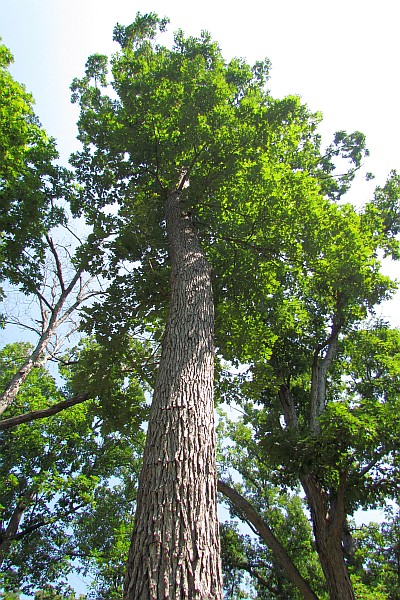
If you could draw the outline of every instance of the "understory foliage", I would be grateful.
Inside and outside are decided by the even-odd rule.
[[[394,293],[397,284],[382,273],[381,258],[400,258],[400,177],[395,170],[358,211],[344,197],[368,153],[362,133],[337,131],[329,148],[322,148],[318,131],[321,115],[310,111],[295,95],[275,100],[267,89],[270,65],[267,59],[250,66],[243,58],[226,61],[210,34],[187,38],[178,30],[171,49],[159,43],[168,22],[153,15],[138,15],[133,25],[114,27],[114,38],[121,48],[111,59],[97,53],[88,59],[84,76],[72,83],[72,100],[80,105],[79,140],[83,147],[70,158],[74,173],[53,165],[57,153],[33,114],[31,97],[9,75],[10,52],[1,46],[0,99],[6,110],[0,113],[0,198],[1,204],[0,277],[28,295],[32,293],[50,314],[56,309],[41,296],[40,287],[47,279],[36,275],[50,247],[61,295],[66,287],[49,233],[55,225],[67,224],[66,207],[89,228],[88,238],[74,249],[71,266],[95,278],[99,286],[77,318],[87,337],[63,352],[60,383],[38,362],[23,382],[3,418],[34,411],[84,393],[87,400],[50,417],[18,425],[1,432],[1,494],[4,588],[14,592],[42,588],[36,599],[67,598],[67,585],[52,589],[73,569],[94,576],[94,598],[119,599],[135,506],[137,480],[144,434],[140,427],[147,414],[144,392],[153,388],[169,304],[170,270],[164,208],[167,193],[178,188],[182,195],[182,211],[191,219],[213,271],[216,358],[215,391],[221,410],[218,428],[220,476],[245,498],[278,539],[302,577],[318,598],[399,599],[398,514],[394,511],[383,524],[357,528],[352,519],[356,510],[380,507],[399,498],[400,368],[400,333],[379,316],[380,304]],[[302,598],[257,529],[245,534],[233,516],[248,521],[232,500],[228,502],[232,520],[220,526],[226,598]],[[1,351],[0,379],[4,389],[33,350],[26,343],[13,343]],[[335,581],[329,569],[334,554],[342,569]],[[6,530],[18,516],[17,529],[7,539]],[[334,549],[323,543],[334,540]]]
[[[399,584],[400,578],[399,511],[389,507],[386,511],[385,519],[381,524],[371,523],[355,529],[354,535],[357,543],[357,549],[350,564],[350,569],[353,574],[357,596],[363,599],[374,598],[389,598],[395,600],[400,599],[400,588]]]

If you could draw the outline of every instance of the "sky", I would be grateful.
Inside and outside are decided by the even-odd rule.
[[[365,133],[370,154],[365,170],[377,175],[373,183],[358,182],[349,198],[360,205],[371,197],[375,185],[383,185],[390,170],[400,168],[399,68],[400,46],[398,27],[400,20],[400,2],[396,0],[300,0],[248,0],[236,3],[225,0],[203,0],[191,3],[183,0],[0,0],[0,35],[15,57],[12,73],[17,80],[25,84],[36,100],[36,112],[49,134],[56,138],[62,161],[66,162],[70,153],[77,148],[75,138],[78,109],[70,103],[69,86],[73,78],[82,76],[87,57],[93,53],[110,54],[118,49],[112,41],[113,26],[118,22],[125,25],[133,21],[137,12],[154,12],[170,18],[170,32],[180,28],[187,34],[198,36],[201,30],[207,30],[219,44],[226,59],[236,56],[245,57],[250,63],[268,57],[272,63],[270,90],[274,96],[281,97],[287,94],[298,94],[311,109],[323,113],[324,121],[320,131],[328,144],[336,130],[359,131]],[[385,307],[383,314],[390,316],[395,323],[400,324],[399,295]],[[392,276],[400,278],[399,265],[387,266]]]

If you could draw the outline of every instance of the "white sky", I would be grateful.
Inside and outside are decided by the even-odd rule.
[[[376,184],[383,184],[391,168],[400,169],[399,66],[400,60],[400,2],[396,0],[300,0],[248,0],[242,3],[223,0],[203,0],[191,3],[185,0],[0,0],[0,36],[15,56],[14,77],[25,84],[36,100],[36,111],[48,133],[55,137],[63,160],[75,149],[77,107],[70,104],[69,86],[73,78],[82,75],[87,56],[95,52],[108,54],[116,49],[112,41],[112,30],[117,21],[126,25],[134,20],[137,10],[143,13],[153,11],[170,18],[170,32],[180,27],[189,35],[198,35],[202,29],[208,30],[221,47],[226,58],[241,56],[252,62],[268,57],[272,62],[271,90],[274,95],[299,94],[312,110],[318,110],[324,113],[323,134],[327,144],[336,130],[363,131],[372,154],[365,167],[377,176],[372,185],[359,181],[351,198],[359,204],[369,199]],[[384,312],[389,313],[395,322],[400,323],[397,297]],[[391,270],[392,276],[400,276],[400,267],[396,264]]]

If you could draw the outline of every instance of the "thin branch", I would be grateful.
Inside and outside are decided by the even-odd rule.
[[[63,226],[79,243],[81,245],[83,244],[82,240],[73,232],[73,230],[66,225],[64,224]]]
[[[13,536],[13,540],[18,540],[33,532],[42,527],[50,525],[59,521],[72,514],[76,514],[75,513],[86,505],[82,503],[66,511],[65,511],[48,519],[43,519],[39,521],[34,524],[27,527],[18,533]]]
[[[6,319],[4,322],[5,325],[12,325],[28,330],[26,331],[31,331],[38,335],[39,337],[42,335],[42,331],[38,329],[21,322],[17,319],[11,318],[10,319]]]
[[[43,294],[35,287],[35,289],[31,289],[29,278],[26,277],[24,271],[18,266],[13,266],[18,272],[21,279],[22,285],[27,285],[30,292],[31,293],[36,296],[40,300],[51,310],[53,309],[52,305],[51,305]]]
[[[233,566],[238,569],[247,571],[250,575],[256,579],[260,584],[271,592],[275,595],[277,594],[277,589],[273,586],[263,577],[261,575],[254,567],[252,567],[250,563],[246,562],[242,562],[238,561],[233,563]]]

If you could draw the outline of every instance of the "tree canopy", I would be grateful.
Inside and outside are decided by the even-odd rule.
[[[369,538],[352,534],[351,517],[356,509],[380,506],[398,498],[400,332],[376,316],[377,307],[394,293],[397,284],[382,273],[382,257],[399,258],[400,177],[395,170],[359,209],[346,202],[345,196],[368,153],[363,133],[338,131],[325,149],[317,129],[322,115],[313,112],[296,96],[274,99],[267,88],[270,65],[267,59],[250,65],[243,59],[225,60],[217,43],[205,31],[197,39],[177,30],[170,48],[160,43],[168,21],[153,14],[139,15],[131,26],[116,25],[113,38],[121,47],[110,60],[100,53],[88,58],[84,77],[72,81],[72,100],[81,107],[78,125],[81,147],[71,158],[72,172],[54,166],[55,148],[33,116],[31,98],[6,72],[12,56],[2,49],[5,119],[1,124],[0,195],[7,210],[2,222],[1,275],[37,299],[54,317],[56,308],[37,289],[43,279],[32,266],[44,260],[46,243],[55,265],[53,269],[62,297],[67,287],[50,229],[66,220],[65,206],[85,221],[90,234],[72,255],[72,291],[84,273],[99,280],[101,288],[80,313],[80,327],[90,337],[64,356],[66,387],[62,392],[38,361],[20,382],[7,411],[28,411],[83,394],[91,401],[1,434],[7,451],[3,468],[16,474],[3,494],[9,523],[18,510],[27,531],[41,521],[57,523],[44,538],[28,537],[34,558],[41,543],[49,545],[48,556],[61,546],[76,543],[99,578],[99,593],[110,599],[121,593],[121,552],[127,552],[127,532],[133,521],[124,501],[137,472],[138,425],[144,416],[142,387],[154,391],[133,536],[145,530],[142,507],[154,493],[174,494],[154,505],[154,537],[160,532],[160,548],[170,548],[172,513],[179,497],[182,507],[176,530],[187,520],[195,549],[197,541],[189,492],[208,473],[204,488],[214,498],[213,451],[212,418],[201,420],[211,407],[213,378],[217,403],[240,409],[241,418],[219,417],[221,486],[232,513],[252,524],[260,542],[242,535],[232,523],[221,528],[226,593],[235,598],[247,593],[240,585],[245,571],[251,578],[255,597],[355,598],[367,597],[368,580],[377,594],[385,588],[397,597],[392,575],[377,582],[370,557],[358,558]],[[173,566],[166,566],[158,591],[144,578],[140,593],[167,593],[178,581]],[[14,344],[2,351],[17,373],[28,347]],[[184,558],[178,561],[184,590],[196,589],[197,566],[181,568]],[[68,505],[77,517],[71,535],[65,532]],[[125,598],[133,598],[129,569],[135,558],[131,545]],[[98,540],[96,529],[109,511],[114,515]],[[300,485],[311,517],[312,533],[299,496]],[[42,586],[58,577],[43,570]],[[160,505],[171,507],[171,514],[161,517]],[[180,550],[190,538],[182,528]],[[162,560],[166,565],[174,551],[167,550]],[[189,471],[196,454],[199,471]],[[121,480],[107,492],[112,476]],[[23,530],[16,529],[14,539],[24,539]],[[8,560],[22,568],[14,552]],[[4,384],[11,378],[3,371]]]

